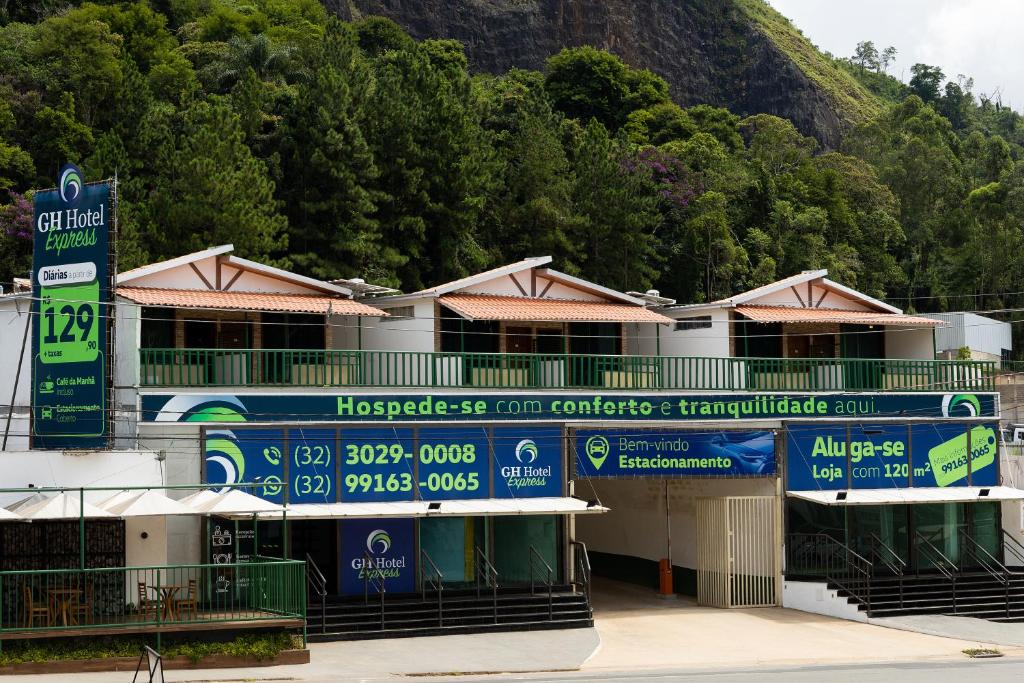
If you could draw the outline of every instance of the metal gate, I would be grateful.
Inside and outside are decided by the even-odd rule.
[[[773,496],[738,496],[738,497],[697,498],[697,592],[699,604],[724,608],[772,606],[779,604],[781,576],[780,554],[781,540],[779,533],[781,510],[778,498]]]

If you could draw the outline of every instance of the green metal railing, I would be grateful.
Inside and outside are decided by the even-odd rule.
[[[140,384],[145,387],[168,386],[277,386],[542,389],[555,388],[788,391],[994,391],[998,362],[897,359],[803,359],[483,353],[346,350],[156,349],[140,349]]]
[[[41,637],[71,630],[116,629],[158,630],[162,627],[223,622],[258,622],[291,618],[306,620],[306,577],[304,561],[257,557],[253,561],[240,563],[73,569],[25,570],[0,572],[0,635],[10,632],[39,632]]]

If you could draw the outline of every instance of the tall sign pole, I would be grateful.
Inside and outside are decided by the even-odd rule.
[[[102,448],[107,446],[110,431],[107,417],[109,361],[109,316],[113,315],[110,258],[111,187],[108,182],[85,184],[82,171],[69,163],[60,172],[57,189],[36,192],[34,204],[32,343],[32,447],[37,449]]]

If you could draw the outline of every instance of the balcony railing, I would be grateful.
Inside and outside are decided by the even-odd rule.
[[[151,349],[140,350],[140,384],[144,387],[235,387],[258,386],[526,389],[716,390],[781,391],[994,391],[996,362],[883,359],[796,359],[540,354],[518,354],[352,350]]]
[[[0,572],[0,639],[10,637],[37,637],[80,634],[87,632],[104,633],[202,629],[216,623],[228,623],[237,628],[270,626],[270,622],[304,620],[306,615],[306,588],[305,563],[297,560],[261,558],[251,562],[220,564],[9,571]]]

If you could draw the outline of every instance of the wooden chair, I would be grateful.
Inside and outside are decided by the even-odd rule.
[[[28,585],[23,585],[24,617],[24,625],[27,629],[33,627],[36,618],[41,618],[44,626],[50,626],[51,616],[49,608],[45,606],[36,606],[33,597],[31,589]]]
[[[92,581],[88,581],[85,585],[84,592],[84,596],[77,599],[72,608],[72,612],[77,618],[78,623],[92,623],[93,612],[94,608],[94,585]]]
[[[159,613],[160,608],[159,599],[154,600],[147,597],[147,588],[145,582],[137,582],[138,592],[138,614],[145,620],[148,614],[152,614],[152,618],[156,619]]]
[[[187,592],[184,598],[175,601],[175,611],[180,617],[183,613],[183,609],[186,614],[192,614],[195,619],[198,615],[198,600],[197,579],[188,579]]]

